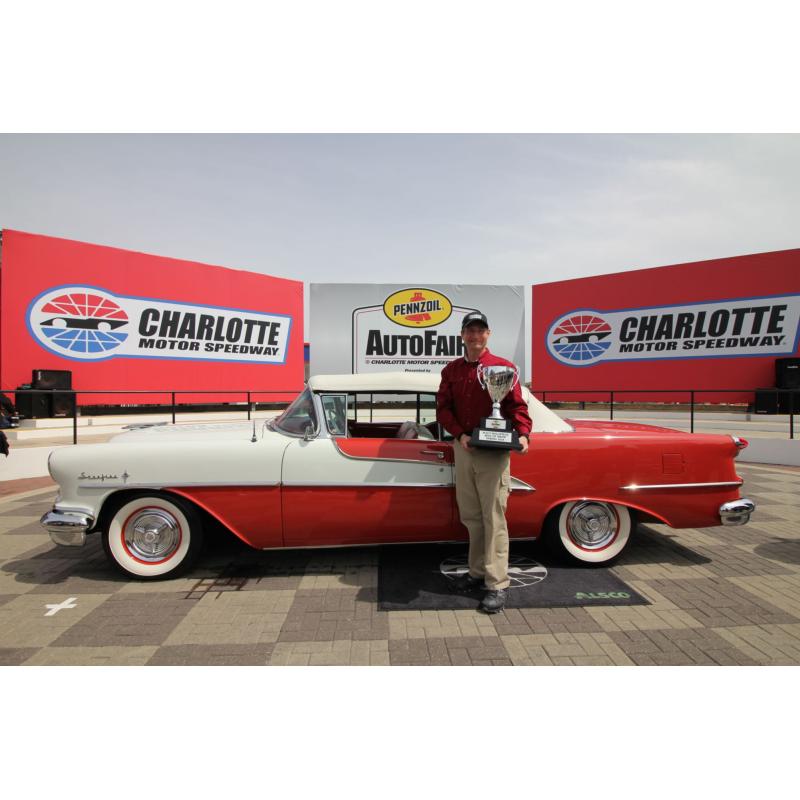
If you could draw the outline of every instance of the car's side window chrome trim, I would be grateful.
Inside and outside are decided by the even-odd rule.
[[[348,394],[322,394],[320,398],[322,406],[323,415],[328,432],[333,436],[347,436],[347,412]]]
[[[313,394],[307,386],[281,415],[273,421],[272,428],[277,431],[293,437],[307,438],[316,436],[319,432],[319,427]]]

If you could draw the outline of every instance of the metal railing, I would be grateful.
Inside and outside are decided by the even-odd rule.
[[[608,395],[609,411],[609,419],[614,420],[615,402],[619,403],[618,396],[622,394],[671,395],[684,395],[688,397],[690,428],[690,432],[694,434],[695,422],[695,411],[698,404],[695,398],[699,395],[728,394],[754,394],[755,389],[629,389],[619,390],[595,389],[573,390],[535,389],[531,387],[531,392],[536,396],[541,395],[542,402],[547,404],[547,395],[578,395],[582,396],[603,395]],[[796,410],[800,412],[800,390],[782,389],[758,389],[759,393],[763,392],[778,395],[789,395],[789,405],[788,414],[789,420],[789,438],[794,440],[794,417]],[[776,407],[778,399],[776,395]]]
[[[241,396],[246,404],[247,420],[251,419],[254,396],[297,395],[299,388],[281,390],[93,390],[89,391],[58,389],[0,389],[3,394],[70,395],[72,400],[73,444],[78,442],[78,395],[112,395],[137,396],[144,395],[169,396],[172,424],[176,422],[179,396],[216,395]],[[531,388],[531,392],[547,404],[547,396],[576,395],[580,397],[608,395],[609,419],[614,420],[615,407],[619,406],[619,395],[685,395],[688,400],[690,432],[694,433],[697,395],[723,394],[754,395],[755,389],[623,389],[593,389],[573,390],[537,389]],[[789,394],[789,438],[794,440],[794,415],[800,408],[800,390],[776,389],[758,389],[764,393]],[[271,402],[283,404],[284,400]],[[551,399],[551,403],[559,402]]]
[[[53,394],[70,396],[71,400],[73,439],[73,445],[78,443],[78,408],[77,399],[78,395],[98,395],[102,396],[115,395],[145,395],[168,396],[172,422],[174,425],[176,418],[178,405],[177,398],[182,395],[223,395],[227,397],[241,395],[246,405],[247,420],[251,419],[254,405],[258,405],[258,401],[254,404],[252,398],[256,396],[271,395],[289,395],[293,397],[300,393],[298,388],[282,390],[101,390],[92,390],[88,391],[69,389],[0,389],[0,393],[18,395],[23,394],[53,396]],[[284,401],[268,401],[261,401],[284,404]],[[119,407],[119,412],[124,414],[126,409]],[[187,409],[187,413],[191,413],[191,409]],[[285,401],[286,406],[291,401]]]

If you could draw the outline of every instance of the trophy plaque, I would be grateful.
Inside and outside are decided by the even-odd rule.
[[[513,390],[519,379],[518,368],[498,365],[484,367],[481,363],[478,367],[477,375],[479,383],[489,394],[493,402],[492,412],[490,416],[482,419],[480,426],[473,430],[469,444],[474,447],[513,450],[520,450],[519,435],[513,428],[512,423],[501,416],[500,403],[507,394]]]

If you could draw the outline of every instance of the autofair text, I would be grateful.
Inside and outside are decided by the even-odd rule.
[[[461,337],[456,335],[442,336],[438,334],[436,330],[430,330],[417,334],[385,334],[378,330],[369,330],[367,339],[365,356],[414,356],[427,357],[444,356],[452,358],[461,355],[466,351]]]

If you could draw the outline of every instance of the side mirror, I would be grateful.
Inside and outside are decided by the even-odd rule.
[[[304,426],[304,431],[303,440],[307,442],[315,438],[315,431],[313,423],[309,422]]]

